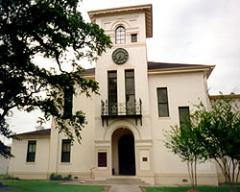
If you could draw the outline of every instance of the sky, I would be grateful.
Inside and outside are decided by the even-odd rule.
[[[80,9],[86,21],[90,21],[86,11],[101,9],[144,4],[152,4],[153,8],[153,37],[147,40],[147,53],[149,61],[186,63],[215,65],[215,68],[208,80],[208,89],[210,94],[217,94],[220,92],[227,94],[232,92],[240,94],[240,10],[240,0],[100,0],[83,0],[80,4]],[[24,132],[35,129],[37,119],[40,115],[38,111],[29,114],[16,111],[15,110],[13,116],[9,118],[10,127],[15,133]],[[86,67],[94,67],[91,65],[85,64]],[[51,127],[49,122],[45,127]]]

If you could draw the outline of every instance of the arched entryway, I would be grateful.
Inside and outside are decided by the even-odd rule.
[[[113,175],[134,175],[136,174],[135,157],[135,151],[134,136],[132,132],[130,130],[121,128],[115,131],[112,135],[112,171]]]

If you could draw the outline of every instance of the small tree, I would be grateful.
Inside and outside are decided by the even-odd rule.
[[[239,106],[235,105],[228,100],[222,98],[215,101],[212,105],[211,111],[207,111],[202,105],[199,107],[197,115],[199,120],[199,126],[201,130],[201,134],[199,135],[199,139],[200,143],[205,150],[207,158],[214,159],[219,166],[221,170],[226,182],[232,186],[238,182],[240,169],[240,115]]]
[[[196,190],[197,186],[197,161],[203,159],[204,152],[202,147],[199,143],[198,136],[200,131],[198,126],[196,126],[195,122],[197,122],[195,118],[196,118],[195,114],[194,114],[192,115],[191,115],[190,119],[186,119],[181,125],[181,127],[176,126],[172,127],[171,131],[167,133],[166,137],[165,146],[170,149],[176,154],[185,162],[187,163],[188,172],[191,184],[193,190]]]

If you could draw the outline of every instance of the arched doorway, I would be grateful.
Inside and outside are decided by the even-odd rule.
[[[113,175],[134,175],[136,174],[135,157],[135,151],[134,136],[130,130],[121,128],[115,131],[112,136],[112,169]]]

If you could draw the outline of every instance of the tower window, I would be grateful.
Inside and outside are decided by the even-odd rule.
[[[115,43],[118,44],[124,44],[125,42],[126,35],[126,31],[124,27],[122,26],[120,26],[116,28],[115,33]]]
[[[129,114],[134,114],[136,113],[135,104],[135,88],[134,71],[132,70],[126,70],[125,73],[125,85],[126,101],[126,113]]]
[[[109,101],[108,106],[109,114],[114,115],[118,114],[117,113],[117,71],[109,71],[108,74],[108,103]]]
[[[137,34],[131,34],[131,42],[137,42]]]

